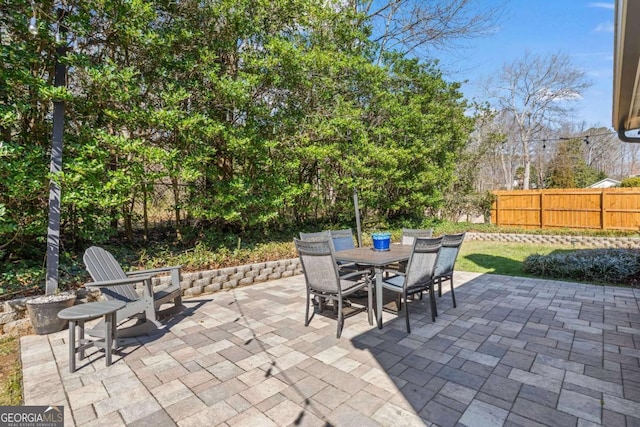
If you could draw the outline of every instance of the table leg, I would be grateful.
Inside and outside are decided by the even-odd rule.
[[[118,341],[117,337],[118,333],[117,328],[117,313],[115,312],[111,314],[112,318],[112,329],[113,333],[112,346],[112,352],[115,352],[118,347]]]
[[[79,358],[81,360],[85,358],[85,347],[84,343],[85,333],[85,322],[84,320],[80,320],[77,322],[78,326],[78,332],[79,352],[80,355]]]
[[[69,369],[71,373],[75,372],[76,343],[75,338],[75,320],[69,320]]]
[[[113,333],[112,328],[113,327],[112,322],[112,318],[111,314],[106,314],[105,317],[105,354],[106,366],[110,366],[112,357],[111,350]]]
[[[382,329],[382,317],[383,295],[383,289],[382,285],[383,279],[382,274],[383,276],[383,269],[380,267],[375,267],[376,289],[376,318],[377,324],[379,329]]]

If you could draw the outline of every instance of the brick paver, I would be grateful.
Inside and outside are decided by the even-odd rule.
[[[67,331],[45,336],[21,337],[25,405],[65,405],[65,425],[150,425],[207,426],[211,425],[388,426],[524,426],[636,425],[640,420],[640,290],[491,275],[455,273],[457,308],[453,309],[447,289],[438,302],[438,321],[431,323],[428,299],[410,301],[412,334],[406,334],[403,315],[385,312],[383,330],[368,325],[366,312],[346,318],[342,339],[335,339],[335,317],[330,307],[315,315],[308,327],[304,327],[305,281],[300,275],[184,300],[188,311],[170,320],[157,333],[130,341],[106,368],[102,353],[91,350],[74,374],[68,372]]]

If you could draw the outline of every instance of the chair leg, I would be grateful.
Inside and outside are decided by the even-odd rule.
[[[310,321],[309,316],[309,307],[311,302],[310,293],[309,289],[307,287],[307,298],[305,318],[305,326],[308,326]]]
[[[450,279],[451,289],[451,294],[453,303],[453,307],[455,308],[457,307],[456,302],[454,290],[453,277],[453,273]]]
[[[368,295],[368,321],[370,325],[373,325],[373,288],[371,284],[369,284]]]
[[[444,279],[440,278],[437,282],[438,286],[438,296],[441,297],[442,295],[442,283]]]
[[[406,323],[407,333],[411,333],[409,317],[409,305],[407,301],[407,296],[406,289],[404,293],[405,307],[405,311]]]
[[[437,315],[437,310],[435,298],[435,293],[433,287],[433,283],[429,288],[429,296],[430,300],[431,312],[432,321],[435,322],[435,318]]]
[[[343,327],[344,321],[342,306],[342,299],[340,296],[338,299],[337,297],[338,305],[338,309],[337,330],[337,338],[340,338]]]

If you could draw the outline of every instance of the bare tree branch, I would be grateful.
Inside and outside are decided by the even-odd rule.
[[[486,96],[497,110],[507,113],[517,127],[517,135],[521,148],[522,163],[524,167],[524,177],[523,188],[528,190],[531,164],[531,140],[545,130],[566,121],[568,115],[572,110],[573,102],[580,99],[583,93],[591,84],[586,78],[583,71],[573,66],[569,57],[565,54],[533,55],[528,52],[522,58],[503,66],[502,72],[487,80],[483,84]]]
[[[503,11],[506,0],[360,0],[353,0],[356,4],[357,10],[365,15],[373,25],[374,40],[380,44],[378,55],[380,58],[385,52],[393,50],[414,54],[417,50],[447,49],[455,46],[458,41],[486,35],[492,32]]]

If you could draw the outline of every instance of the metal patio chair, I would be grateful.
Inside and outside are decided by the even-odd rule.
[[[383,288],[397,293],[398,295],[396,302],[399,312],[402,306],[402,302],[404,299],[407,332],[411,333],[409,318],[409,310],[408,297],[416,294],[420,294],[424,291],[428,291],[430,300],[431,312],[431,317],[433,322],[437,313],[433,289],[435,268],[438,260],[443,238],[427,238],[415,237],[412,251],[407,264],[406,271],[392,270],[385,269],[385,273],[389,273],[393,275],[383,280],[382,284]]]
[[[455,263],[466,233],[461,233],[459,234],[449,234],[443,236],[442,246],[435,270],[434,278],[435,282],[438,286],[438,296],[441,297],[442,293],[442,283],[445,281],[450,281],[452,302],[454,308],[457,307],[454,290],[453,277]]]
[[[414,241],[415,237],[432,237],[433,229],[415,229],[403,228],[402,233],[401,244],[406,245],[412,245]]]
[[[335,259],[335,252],[330,239],[322,240],[304,240],[294,239],[295,245],[299,255],[305,278],[307,298],[305,320],[305,326],[308,326],[313,315],[309,317],[309,308],[311,304],[311,297],[318,298],[318,310],[322,309],[322,299],[331,300],[337,307],[337,337],[340,338],[344,322],[343,299],[361,290],[367,290],[368,303],[367,307],[369,324],[372,324],[372,309],[373,305],[372,290],[370,282],[370,270],[356,271],[341,275]]]

